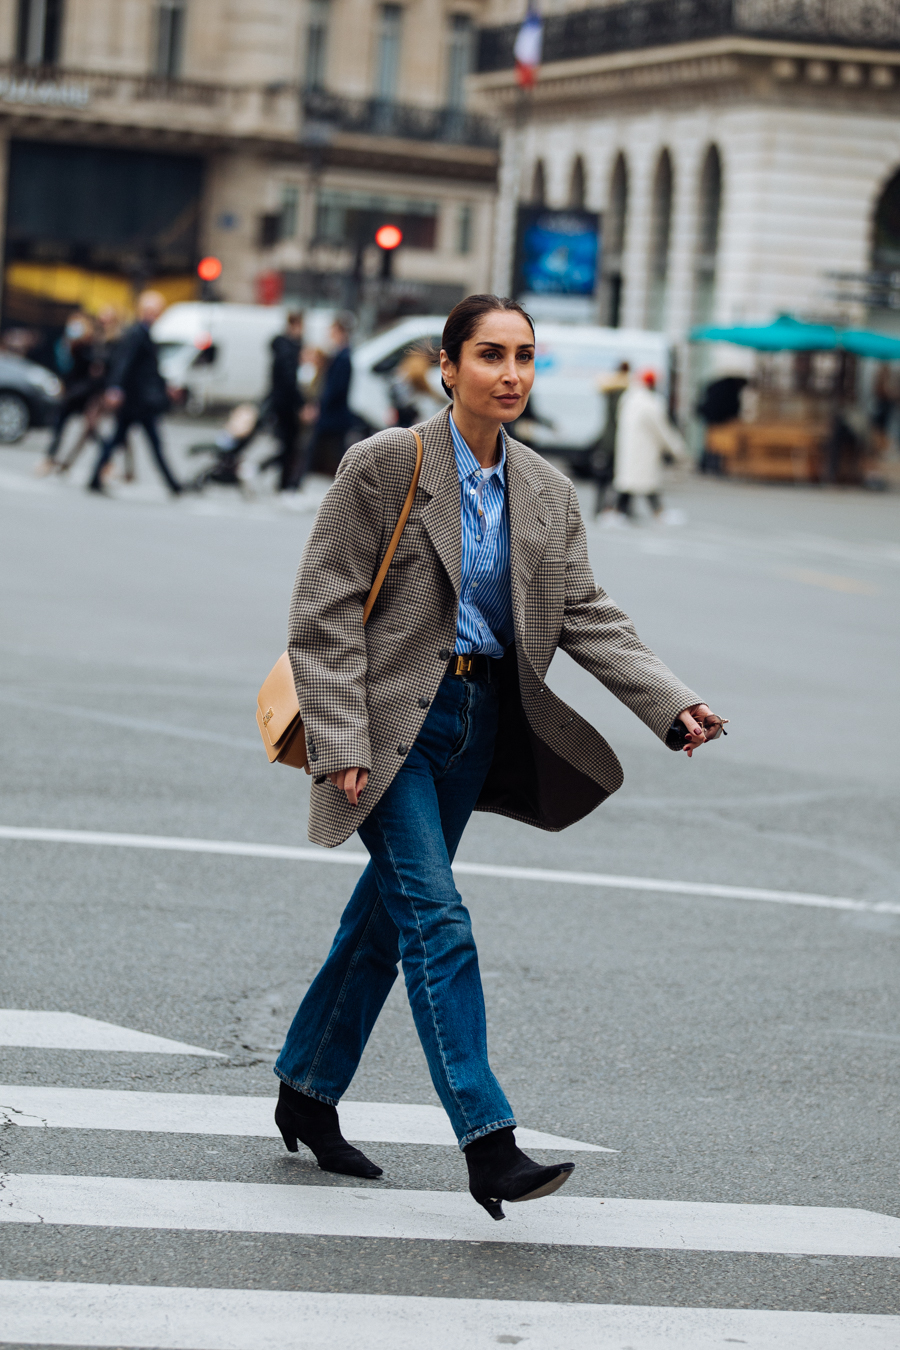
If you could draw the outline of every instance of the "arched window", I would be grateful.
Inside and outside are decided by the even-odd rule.
[[[604,219],[603,244],[603,277],[601,303],[601,322],[611,327],[618,327],[621,321],[623,282],[622,267],[626,233],[628,198],[628,170],[624,156],[620,153],[616,158],[610,182],[607,207]]]
[[[585,206],[586,188],[586,177],[584,163],[582,158],[579,154],[575,159],[572,168],[569,193],[569,205],[572,209],[583,210]]]
[[[534,167],[532,179],[531,196],[531,203],[537,206],[541,206],[545,204],[546,191],[545,180],[545,172],[543,160],[538,159]]]
[[[890,272],[900,268],[900,169],[889,180],[882,193],[877,204],[874,218],[872,264],[875,271]]]
[[[673,177],[671,157],[668,150],[663,150],[658,160],[653,183],[650,228],[649,277],[647,304],[647,325],[649,329],[661,331],[665,325],[667,301],[667,289],[673,189]]]
[[[706,154],[700,175],[698,221],[695,261],[694,318],[695,323],[708,323],[714,316],[716,271],[722,191],[722,172],[720,151],[712,144]]]

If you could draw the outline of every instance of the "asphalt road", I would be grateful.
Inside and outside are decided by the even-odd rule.
[[[468,863],[782,892],[780,900],[473,874],[459,878],[480,940],[493,1064],[522,1126],[616,1151],[572,1153],[577,1170],[559,1200],[540,1202],[576,1235],[542,1241],[540,1204],[510,1210],[503,1237],[476,1206],[449,1225],[328,1232],[309,1219],[278,1233],[227,1215],[219,1229],[145,1215],[143,1199],[90,1216],[26,1213],[11,1177],[131,1178],[379,1193],[368,1207],[465,1190],[465,1164],[454,1147],[395,1139],[366,1145],[386,1173],[376,1184],[328,1176],[266,1136],[107,1128],[98,1096],[96,1127],[23,1127],[15,1086],[274,1097],[273,1058],[299,999],[323,958],[356,872],[353,863],[0,838],[3,953],[0,1009],[67,1012],[217,1052],[222,1057],[1,1043],[0,1220],[0,1280],[157,1289],[398,1296],[402,1315],[457,1301],[413,1342],[427,1350],[500,1343],[566,1349],[583,1343],[565,1317],[592,1317],[585,1346],[900,1346],[900,1287],[900,1226],[857,1249],[844,1237],[853,1210],[900,1219],[897,1122],[900,718],[900,497],[689,480],[671,489],[683,526],[587,530],[597,579],[631,613],[643,638],[730,723],[730,735],[689,760],[669,753],[609,694],[560,654],[548,681],[608,736],[625,766],[625,787],[595,814],[561,835],[546,835],[494,816],[474,817],[459,852]],[[33,477],[43,434],[0,454],[0,556],[3,759],[0,826],[305,847],[306,776],[265,762],[254,723],[255,691],[284,644],[288,595],[321,483],[295,506],[225,490],[170,502],[142,457],[139,483],[98,501],[72,483]],[[436,1104],[398,982],[349,1094],[360,1103]],[[37,1322],[27,1308],[0,1327],[7,1344],[226,1345],[227,1338],[126,1331],[96,1311]],[[635,1228],[581,1240],[574,1199],[680,1202],[678,1223],[712,1223],[713,1237],[668,1237],[635,1207]],[[707,1334],[654,1312],[668,1332],[605,1322],[603,1308],[776,1310],[831,1318],[790,1323],[725,1321]],[[786,1236],[813,1208],[829,1210],[822,1241]],[[344,1347],[339,1333],[305,1340],[301,1316],[281,1345]],[[528,1321],[534,1303],[563,1304],[544,1331]],[[782,1236],[755,1239],[759,1222],[780,1216]],[[864,902],[855,908],[801,902],[804,895]],[[197,428],[179,426],[168,437],[179,453]],[[508,1335],[490,1319],[526,1309]],[[355,1345],[380,1347],[374,1323]]]

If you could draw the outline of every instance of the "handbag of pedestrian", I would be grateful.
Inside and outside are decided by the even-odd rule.
[[[265,750],[270,763],[278,762],[310,773],[305,736],[289,654],[285,651],[269,673],[258,694],[256,717]],[[406,524],[417,489],[423,458],[423,447],[419,433],[412,431],[416,446],[416,462],[410,486],[399,517],[383,559],[374,580],[363,611],[363,623],[367,621],[380,591]]]

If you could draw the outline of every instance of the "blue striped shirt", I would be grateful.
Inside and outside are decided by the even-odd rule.
[[[504,434],[501,461],[491,468],[483,470],[456,427],[451,413],[449,422],[460,483],[461,503],[461,582],[455,653],[460,654],[476,653],[499,658],[514,639],[510,579],[510,535],[506,496],[506,447]]]

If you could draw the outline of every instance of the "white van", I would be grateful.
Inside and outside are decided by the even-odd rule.
[[[633,371],[654,370],[660,392],[668,393],[670,352],[665,337],[658,333],[580,325],[536,323],[536,377],[529,410],[528,443],[538,450],[561,454],[577,462],[599,437],[606,419],[605,399],[597,387],[599,378],[627,359]],[[353,354],[353,378],[350,401],[354,411],[374,430],[389,425],[393,413],[388,389],[391,375],[410,347],[428,340],[439,351],[444,318],[440,316],[413,317],[357,347]],[[436,395],[440,396],[440,381],[436,368],[431,380]]]
[[[288,307],[219,303],[185,302],[171,305],[153,325],[152,336],[159,350],[161,372],[169,385],[186,391],[188,411],[198,413],[210,405],[262,400],[269,387],[271,364],[271,340],[284,329]],[[306,310],[305,340],[313,346],[324,345],[334,310]]]

